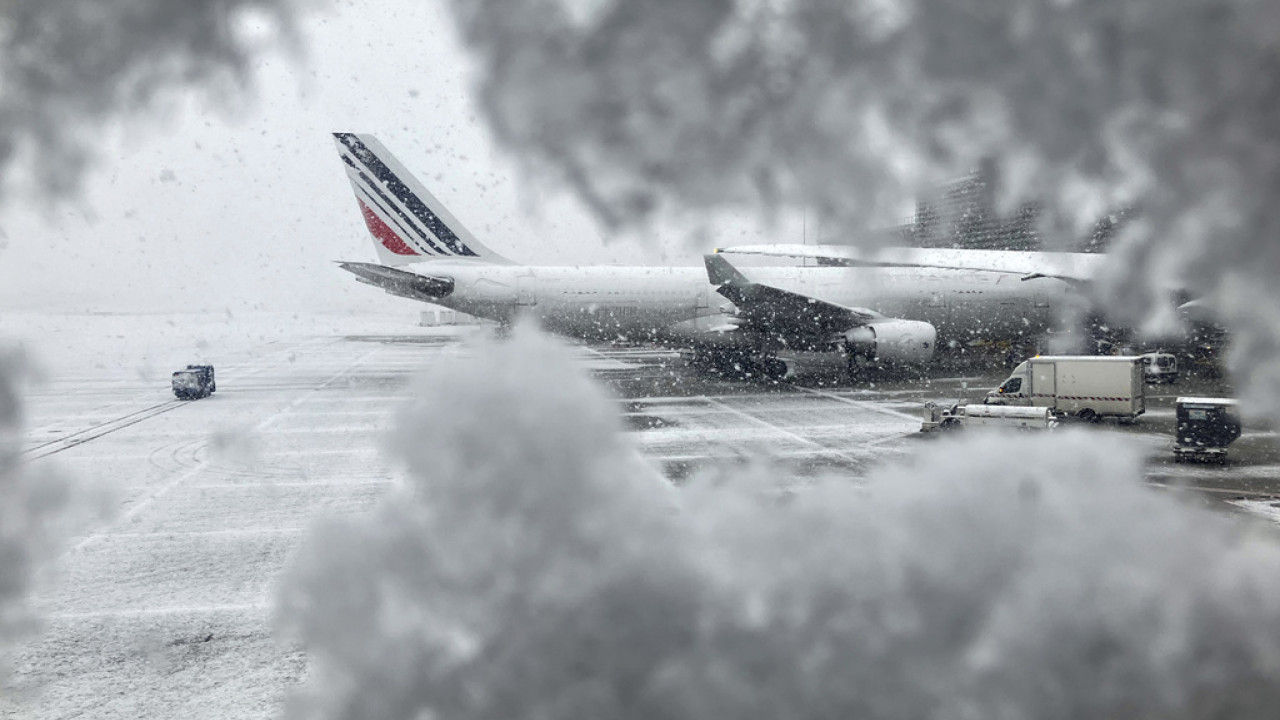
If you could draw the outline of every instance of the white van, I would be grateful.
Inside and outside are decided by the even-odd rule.
[[[1140,357],[1098,356],[1040,356],[1021,362],[998,388],[988,393],[984,403],[994,405],[1014,405],[1051,408],[1057,416],[1072,416],[1092,421],[1107,417],[1131,420],[1145,412],[1145,365]]]
[[[1173,383],[1178,379],[1179,371],[1177,357],[1171,353],[1161,352],[1151,352],[1139,356],[1143,359],[1145,379],[1149,383]]]

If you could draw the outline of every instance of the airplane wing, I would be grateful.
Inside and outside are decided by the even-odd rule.
[[[875,320],[885,319],[883,315],[868,309],[847,307],[751,281],[720,254],[707,254],[704,258],[710,282],[717,287],[717,292],[732,302],[737,309],[738,329],[745,331],[767,334],[789,347],[798,348],[824,347],[842,340],[846,331]]]
[[[767,245],[749,245],[716,249],[716,253],[813,259],[821,264],[847,266],[914,267],[1008,273],[1022,276],[1024,280],[1039,278],[1053,278],[1076,283],[1089,282],[1096,277],[1106,255],[1090,253],[1040,252],[892,247],[868,249],[842,245],[815,245],[771,244]]]
[[[424,276],[406,271],[375,264],[355,262],[338,262],[341,268],[354,274],[360,282],[385,290],[388,294],[426,302],[430,302],[450,295],[454,288],[454,278]]]

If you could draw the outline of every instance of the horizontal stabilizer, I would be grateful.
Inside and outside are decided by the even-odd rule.
[[[454,289],[454,280],[449,277],[431,277],[370,263],[348,262],[340,262],[339,267],[354,274],[361,282],[383,289],[389,294],[422,301],[435,301],[450,295]]]

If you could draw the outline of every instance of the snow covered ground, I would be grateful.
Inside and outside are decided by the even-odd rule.
[[[4,317],[0,337],[24,344],[44,376],[27,392],[27,460],[110,492],[111,518],[82,520],[38,605],[46,621],[42,633],[17,649],[12,675],[0,696],[0,716],[30,718],[275,718],[290,688],[307,675],[306,657],[274,638],[272,606],[278,575],[317,517],[363,515],[402,475],[383,453],[385,438],[412,378],[450,355],[470,352],[466,338],[490,332],[486,327],[418,328],[414,311],[395,316],[341,317],[283,315],[17,316]],[[980,388],[983,378],[955,378],[854,388],[760,386],[704,377],[684,367],[673,353],[642,348],[579,346],[578,362],[612,390],[636,445],[654,468],[677,483],[711,465],[754,457],[781,464],[800,478],[834,467],[862,471],[876,460],[913,452],[920,447],[918,410],[921,398],[956,396],[963,383]],[[195,402],[174,401],[167,382],[170,371],[199,360],[217,366],[218,393]],[[1165,454],[1160,427],[1136,428],[1155,456]],[[1204,468],[1213,477],[1251,477],[1243,468]]]
[[[382,443],[412,377],[451,353],[468,352],[461,340],[485,327],[417,328],[415,313],[400,317],[208,316],[204,315],[6,317],[2,334],[23,344],[44,376],[27,393],[27,458],[111,493],[112,518],[84,521],[38,603],[46,623],[43,634],[17,650],[13,676],[0,699],[0,715],[29,718],[212,718],[276,717],[288,689],[306,673],[305,657],[272,637],[272,601],[276,577],[317,516],[363,514],[399,475],[384,459]],[[632,348],[580,348],[580,362],[622,396],[621,409],[654,467],[677,479],[708,458],[766,456],[812,467],[857,466],[902,444],[919,426],[902,401],[871,402],[820,391],[769,390],[725,381],[690,381],[668,369],[675,355]],[[167,381],[170,371],[196,361],[217,366],[218,393],[193,403],[174,400]]]
[[[28,395],[28,455],[85,483],[106,487],[113,496],[114,518],[85,525],[61,560],[54,581],[39,603],[47,621],[43,636],[18,651],[13,680],[0,701],[0,713],[17,717],[268,717],[277,715],[284,690],[304,673],[304,658],[273,640],[269,619],[274,578],[312,519],[320,513],[359,514],[396,478],[380,457],[379,444],[408,377],[453,340],[454,330],[415,328],[406,319],[258,317],[247,320],[197,316],[29,317],[20,328],[8,318],[5,333],[23,339],[46,376]],[[168,371],[197,360],[217,365],[219,386],[214,397],[195,402],[175,402],[168,388]],[[380,341],[379,333],[393,330],[415,342],[396,346]]]

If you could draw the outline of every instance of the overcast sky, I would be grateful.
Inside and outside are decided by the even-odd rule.
[[[338,259],[376,259],[329,137],[332,131],[374,132],[474,232],[494,249],[528,264],[622,263],[697,263],[699,247],[763,239],[754,221],[726,219],[710,225],[677,220],[647,239],[610,236],[570,197],[545,179],[528,175],[494,147],[474,113],[467,56],[445,11],[434,3],[357,0],[303,19],[307,55],[300,59],[278,53],[260,58],[253,92],[227,106],[194,92],[174,99],[168,111],[132,117],[107,127],[100,139],[101,157],[85,182],[84,196],[48,210],[35,198],[14,194],[0,221],[0,307],[7,310],[104,311],[307,309],[337,312],[403,308],[405,303],[358,284],[331,263]],[[768,237],[801,233],[795,218],[764,227]]]

